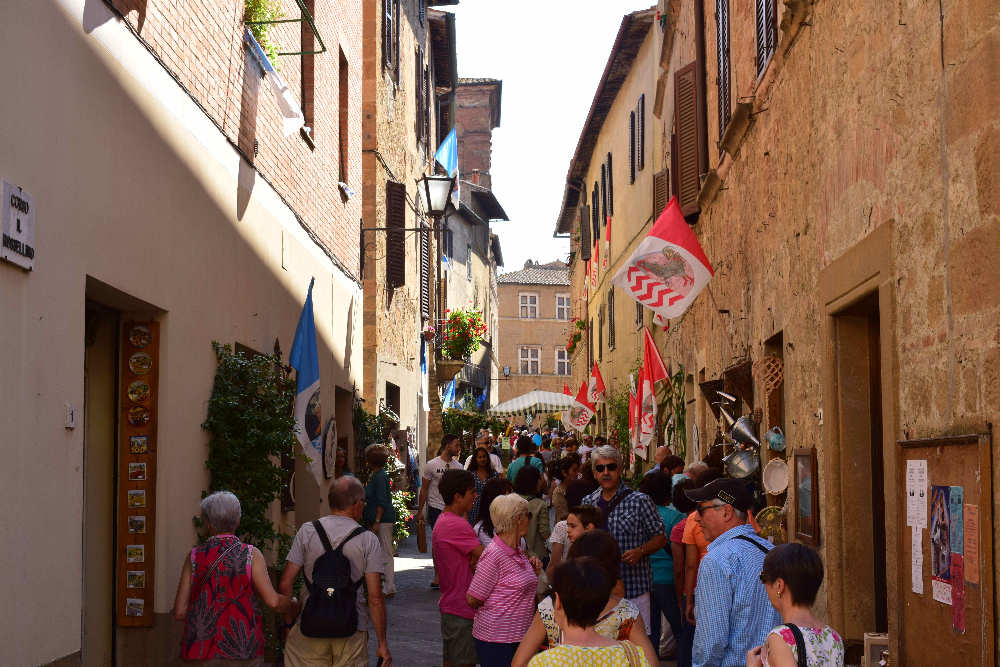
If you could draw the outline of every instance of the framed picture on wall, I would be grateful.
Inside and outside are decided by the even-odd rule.
[[[819,495],[816,452],[815,448],[799,448],[794,451],[793,458],[793,470],[795,494],[795,539],[815,546],[819,546]]]

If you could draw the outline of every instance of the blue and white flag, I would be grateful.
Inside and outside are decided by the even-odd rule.
[[[475,400],[477,410],[482,410],[488,398],[488,387],[484,387],[483,391]]]
[[[305,455],[309,458],[309,467],[320,487],[324,478],[322,467],[323,456],[322,445],[322,422],[319,365],[313,310],[312,293],[314,279],[311,279],[305,303],[296,330],[290,354],[290,365],[297,370],[297,386],[294,407],[294,417],[298,427],[297,438]]]
[[[442,409],[447,409],[455,407],[456,391],[456,385],[453,379],[445,388],[442,399]]]
[[[435,154],[435,161],[439,163],[446,171],[449,176],[455,176],[458,170],[458,155],[457,136],[455,128],[453,128],[439,146]]]
[[[250,47],[250,51],[258,62],[276,100],[279,111],[282,117],[282,127],[284,136],[290,136],[304,126],[304,117],[301,108],[286,82],[282,79],[269,59],[261,46],[253,36],[249,29],[245,29],[244,39]]]

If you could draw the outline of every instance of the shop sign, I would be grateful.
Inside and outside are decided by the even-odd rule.
[[[2,246],[0,246],[0,259],[14,264],[26,270],[32,270],[35,256],[35,208],[32,196],[15,185],[2,181],[2,202],[0,202],[0,217],[2,217]]]

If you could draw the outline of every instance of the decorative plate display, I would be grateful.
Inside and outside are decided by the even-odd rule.
[[[128,337],[130,342],[134,347],[143,348],[151,342],[151,332],[149,328],[143,325],[136,325],[131,330]]]
[[[150,387],[145,381],[137,380],[130,384],[127,391],[129,399],[134,402],[139,403],[144,402],[150,397]]]
[[[131,425],[136,426],[142,426],[147,424],[150,419],[150,413],[146,408],[140,405],[138,405],[130,408],[128,412],[128,420]]]
[[[138,352],[130,356],[128,364],[131,371],[136,375],[142,376],[150,372],[153,363],[150,355],[144,352]]]

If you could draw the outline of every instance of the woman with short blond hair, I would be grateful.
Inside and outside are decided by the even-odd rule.
[[[472,630],[481,667],[509,667],[522,637],[530,626],[534,612],[534,598],[541,562],[536,558],[531,558],[521,549],[520,544],[531,522],[531,512],[527,502],[517,494],[497,496],[488,507],[496,535],[482,553],[466,596],[467,603],[476,611]]]

